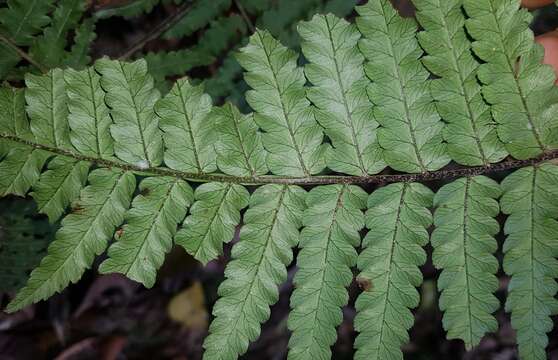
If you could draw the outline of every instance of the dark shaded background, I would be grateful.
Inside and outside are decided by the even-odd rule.
[[[219,283],[223,280],[224,267],[228,260],[231,244],[227,244],[224,256],[203,268],[180,248],[173,249],[160,272],[155,287],[149,290],[119,275],[100,276],[90,269],[78,283],[50,299],[12,315],[0,314],[0,360],[9,359],[201,359],[202,344]],[[462,341],[446,341],[441,319],[442,315],[437,307],[436,272],[430,261],[421,268],[425,279],[420,289],[422,304],[415,310],[416,322],[411,331],[411,342],[403,347],[406,359],[483,359],[506,360],[516,359],[515,335],[510,325],[509,315],[501,308],[496,314],[500,327],[497,333],[488,335],[476,349],[466,353]],[[14,261],[14,254],[22,250],[13,244],[35,244],[35,248],[27,247],[26,263],[37,263],[55,229],[42,217],[35,214],[33,201],[10,198],[0,201],[0,271],[9,274],[12,283],[4,282],[2,288],[9,291],[0,294],[0,300],[5,307],[15,288],[26,275],[26,265]],[[92,50],[93,59],[106,55],[115,57],[144,36],[155,26],[172,13],[174,5],[158,6],[152,13],[127,20],[118,17],[101,20],[97,25],[97,37]],[[291,266],[289,270],[289,282],[280,286],[280,300],[272,309],[271,319],[263,326],[260,339],[251,345],[243,359],[285,359],[289,334],[286,325],[292,288],[291,280],[297,268]],[[350,304],[344,310],[344,321],[338,330],[339,338],[333,349],[334,359],[351,359],[353,354],[352,344],[356,335],[352,326],[354,301],[360,291],[357,283],[350,285]],[[159,40],[147,42],[143,52],[180,49],[197,43],[201,30],[179,41]],[[556,29],[558,17],[555,9],[550,7],[537,11],[533,28],[537,34]],[[192,78],[201,80],[211,78],[220,67],[224,58],[218,58],[214,64],[193,69],[187,73]],[[558,330],[550,333],[549,358],[558,360]],[[500,286],[496,296],[504,303],[508,277],[499,272]],[[240,97],[229,94],[214,96],[216,104],[228,99],[247,109]],[[405,16],[412,16],[413,9],[408,0],[393,1]],[[170,302],[178,303],[186,320],[178,321],[169,309]],[[245,89],[240,76],[237,80],[236,93],[241,94]],[[106,6],[111,1],[105,0],[93,6]],[[498,234],[498,240],[501,248],[504,235]],[[203,288],[202,293],[195,293],[201,283]],[[296,48],[296,38],[289,46]],[[502,257],[500,250],[497,255],[501,263]],[[434,190],[442,184],[432,184]],[[95,263],[94,268],[101,262],[102,258]],[[239,11],[233,7],[230,11]]]

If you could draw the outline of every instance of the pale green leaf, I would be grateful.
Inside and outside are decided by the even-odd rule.
[[[64,213],[66,209],[79,195],[81,189],[85,184],[90,167],[90,163],[63,156],[55,156],[48,164],[47,170],[42,173],[37,183],[33,186],[33,190],[30,195],[35,199],[39,212],[48,215],[50,221],[54,222],[60,218]]]
[[[39,143],[56,147],[70,149],[71,145],[69,135],[67,98],[64,79],[64,71],[60,69],[54,69],[43,75],[35,75],[28,73],[25,77],[25,82],[27,86],[25,93],[25,97],[27,104],[27,112],[29,116],[31,130]]]
[[[434,265],[443,271],[438,280],[438,288],[442,292],[439,300],[440,308],[444,312],[443,323],[446,330],[448,339],[463,339],[467,350],[479,344],[485,333],[497,331],[498,323],[492,314],[501,306],[498,300],[493,294],[498,289],[499,283],[495,275],[499,267],[498,261],[493,255],[498,246],[494,236],[499,232],[500,226],[494,218],[500,213],[497,199],[501,193],[499,185],[493,180],[483,176],[459,179],[444,186],[435,194],[434,205],[437,209],[434,215],[435,229],[432,234],[431,241],[434,251],[432,257]]]
[[[115,229],[123,220],[124,214],[129,205],[135,186],[135,178],[131,173],[105,169],[97,169],[90,173],[88,186],[82,190],[79,198],[74,205],[72,212],[62,220],[61,227],[57,232],[54,240],[49,247],[47,256],[42,260],[40,265],[33,271],[26,285],[7,306],[6,311],[14,312],[30,304],[47,298],[60,291],[70,284],[79,280],[86,269],[92,265],[95,256],[101,254],[106,248],[108,240],[112,237]]]
[[[303,22],[298,25],[298,31],[302,38],[302,50],[305,56],[311,62],[304,67],[306,76],[313,86],[308,89],[308,98],[317,108],[316,119],[324,128],[333,145],[328,158],[328,167],[337,172],[355,175],[378,174],[385,166],[377,140],[376,131],[378,124],[373,118],[372,105],[367,96],[366,87],[371,83],[364,74],[363,65],[364,59],[357,46],[360,35],[355,26],[342,19],[337,18],[333,15],[316,15],[310,22]]]
[[[298,244],[299,230],[302,224],[301,219],[305,205],[304,200],[305,191],[297,186],[276,185],[270,184],[258,188],[251,196],[249,207],[244,216],[244,223],[240,233],[240,240],[232,248],[232,259],[227,266],[225,272],[226,279],[220,286],[218,291],[220,298],[213,307],[213,314],[215,318],[210,325],[210,334],[204,342],[204,359],[235,359],[246,351],[250,342],[258,338],[260,331],[260,325],[270,317],[270,306],[277,302],[279,296],[278,285],[286,281],[287,275],[286,267],[292,262],[292,248]]]
[[[105,100],[110,109],[113,122],[110,129],[114,142],[114,149],[116,156],[122,160],[143,168],[154,167],[161,164],[163,157],[163,150],[161,134],[158,125],[158,120],[154,110],[154,104],[160,98],[160,94],[153,86],[153,81],[147,71],[147,66],[145,60],[139,60],[129,63],[104,58],[95,62],[95,68],[102,76],[101,85],[106,92]]]
[[[203,184],[196,188],[194,194],[195,202],[190,209],[190,213],[185,219],[182,227],[176,235],[175,242],[184,247],[186,251],[199,261],[205,264],[222,254],[223,243],[230,242],[233,238],[236,226],[240,225],[240,210],[248,205],[249,193],[244,187],[235,184],[219,183],[212,182]]]
[[[213,123],[209,115],[212,108],[211,99],[208,95],[204,94],[202,86],[192,86],[187,79],[179,79],[169,93],[155,104],[155,110],[159,118],[165,145],[164,161],[166,165],[173,169],[193,173],[207,173],[214,172],[216,168],[214,145],[216,140],[213,133]]]
[[[336,327],[342,322],[342,307],[348,304],[348,293],[346,289],[353,279],[351,267],[356,265],[357,257],[356,247],[360,245],[360,231],[364,226],[364,216],[361,210],[366,207],[366,193],[358,186],[330,185],[313,188],[306,196],[307,209],[303,215],[303,229],[300,236],[300,251],[297,258],[298,270],[294,279],[295,289],[291,297],[291,312],[289,316],[288,325],[292,333],[289,343],[289,359],[329,359],[331,355],[330,346],[334,344],[337,337]]]
[[[555,280],[558,276],[558,183],[558,166],[547,164],[520,169],[505,178],[501,185],[504,194],[501,199],[502,212],[508,215],[504,228],[507,237],[503,247],[504,256],[503,267],[507,275],[511,276],[506,304],[506,311],[511,312],[512,327],[516,330],[519,355],[523,360],[543,360],[547,358],[545,348],[548,344],[547,332],[552,330],[553,322],[550,316],[558,313],[558,301],[555,296],[558,291],[558,285]]]
[[[544,53],[543,47],[533,41],[534,36],[529,27],[531,16],[526,9],[520,10],[520,0],[492,0],[488,1],[464,0],[465,9],[470,18],[466,23],[469,34],[476,40],[473,44],[473,49],[476,55],[485,62],[479,69],[478,76],[483,84],[483,96],[491,106],[499,137],[504,143],[508,152],[517,159],[526,159],[536,156],[549,149],[558,147],[558,122],[555,115],[558,108],[558,89],[554,85],[556,76],[552,67],[542,64]]]
[[[262,138],[264,146],[269,153],[267,160],[268,165],[271,172],[278,175],[299,176],[307,176],[318,173],[325,167],[325,153],[328,147],[322,143],[323,134],[321,129],[314,118],[313,110],[305,96],[305,79],[302,68],[297,67],[297,54],[283,46],[266,31],[259,30],[250,37],[250,43],[237,54],[238,61],[246,71],[245,80],[252,89],[246,93],[246,99],[248,103],[255,111],[254,117],[256,122],[264,131]]]
[[[143,180],[139,186],[139,195],[134,198],[131,208],[125,215],[125,224],[122,228],[122,232],[118,235],[115,243],[109,247],[108,258],[98,267],[101,273],[119,272],[131,279],[142,283],[147,287],[151,287],[155,284],[156,273],[163,263],[165,254],[169,252],[172,246],[172,240],[177,230],[177,226],[185,217],[187,210],[193,199],[193,191],[187,183],[179,179],[166,177],[150,177]]]
[[[241,114],[237,108],[230,104],[226,104],[221,108],[214,109],[212,116],[215,122],[215,128],[218,134],[218,141],[215,148],[217,155],[217,165],[224,173],[236,176],[252,176],[266,174],[268,170],[266,163],[267,154],[262,144],[261,135],[255,122],[252,114],[248,115]]]
[[[400,347],[409,341],[408,331],[414,323],[414,317],[410,310],[419,304],[419,295],[416,289],[422,282],[422,275],[418,267],[426,262],[426,254],[423,248],[428,242],[428,228],[432,223],[432,215],[428,209],[432,206],[433,192],[423,185],[416,183],[396,183],[378,189],[371,194],[368,200],[368,210],[366,214],[366,226],[370,230],[363,241],[363,250],[358,257],[358,269],[361,271],[357,279],[364,290],[358,297],[355,305],[357,312],[354,325],[359,334],[355,341],[356,352],[355,360],[379,360],[404,359]]]
[[[418,33],[418,39],[428,55],[422,58],[423,63],[438,79],[430,81],[431,94],[436,101],[437,110],[447,124],[443,131],[444,140],[448,143],[447,151],[452,160],[464,165],[484,165],[501,161],[508,154],[498,137],[495,124],[490,111],[490,107],[485,103],[476,77],[479,64],[471,52],[471,44],[464,30],[465,16],[462,9],[463,0],[412,0],[417,8],[417,18],[425,31]]]
[[[90,68],[80,71],[69,69],[65,70],[64,74],[68,99],[69,114],[68,119],[70,130],[70,139],[72,144],[78,152],[84,155],[103,158],[105,159],[112,158],[114,153],[113,146],[113,140],[110,134],[109,129],[112,123],[108,108],[104,101],[104,92],[101,87],[100,82],[101,77],[97,74],[93,68]]]
[[[365,70],[372,83],[368,88],[369,97],[374,104],[374,117],[381,126],[378,130],[379,145],[384,149],[384,159],[389,166],[396,170],[415,173],[436,170],[446,165],[450,160],[446,152],[446,145],[442,141],[442,130],[443,126],[430,93],[428,83],[429,74],[419,60],[423,53],[419,46],[415,36],[417,26],[413,19],[400,17],[392,6],[389,0],[376,0],[355,8],[360,16],[355,20],[363,37],[359,42],[359,47],[366,59]]]

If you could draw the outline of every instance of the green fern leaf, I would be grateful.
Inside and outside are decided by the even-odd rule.
[[[499,308],[500,303],[493,293],[497,290],[499,283],[495,275],[500,265],[492,254],[499,248],[493,236],[499,232],[499,223],[494,219],[499,213],[498,198],[501,192],[499,185],[495,181],[483,176],[469,178],[461,178],[442,187],[435,195],[434,205],[437,209],[434,216],[435,229],[432,234],[431,240],[434,250],[432,257],[435,266],[443,270],[438,280],[438,287],[442,292],[440,299],[440,307],[444,314],[443,323],[449,339],[461,338],[468,349],[479,344],[485,333],[496,331],[498,327],[497,321],[491,314]]]
[[[95,30],[95,18],[87,18],[82,23],[75,31],[74,43],[69,52],[64,60],[64,65],[73,69],[80,70],[86,67],[91,61],[89,54],[91,44],[96,37]]]
[[[56,10],[53,13],[51,25],[45,29],[42,36],[34,38],[34,43],[30,50],[30,55],[36,59],[40,59],[40,63],[48,68],[52,67],[59,66],[65,56],[65,48],[67,44],[67,37],[68,31],[76,27],[85,9],[85,2],[82,0],[60,0],[57,4]]]
[[[7,306],[6,312],[14,312],[34,302],[45,299],[64,288],[72,282],[76,282],[87,268],[91,266],[95,255],[100,255],[105,249],[115,229],[123,220],[124,213],[128,207],[135,187],[135,178],[131,173],[105,169],[97,169],[90,173],[88,186],[82,190],[79,200],[74,205],[73,212],[62,220],[61,227],[48,249],[48,253],[39,266],[33,271],[27,284]]]
[[[31,130],[39,143],[53,146],[59,148],[70,149],[71,145],[69,135],[67,99],[64,77],[64,71],[60,69],[54,69],[49,71],[46,75],[37,75],[27,74],[25,78],[25,82],[27,86],[25,97],[27,104],[27,112],[30,118],[30,124]]]
[[[18,45],[32,45],[35,35],[40,32],[42,28],[48,25],[51,20],[48,14],[53,9],[53,0],[8,0],[6,8],[0,9],[0,24],[3,31]]]
[[[328,158],[328,167],[337,172],[355,175],[363,175],[381,172],[385,166],[376,136],[377,122],[373,120],[372,107],[366,95],[366,88],[370,83],[364,74],[363,65],[364,60],[357,47],[360,34],[354,25],[332,15],[317,15],[309,22],[303,22],[297,27],[302,39],[302,51],[310,63],[305,65],[306,76],[314,86],[308,89],[308,98],[317,108],[316,117],[333,143],[333,148]]]
[[[211,99],[208,95],[204,94],[202,86],[193,86],[185,79],[179,79],[168,94],[156,103],[155,110],[160,119],[160,125],[164,135],[164,141],[166,149],[164,156],[165,164],[173,169],[193,173],[210,173],[216,171],[216,158],[214,147],[213,125],[208,116],[212,109]]]
[[[439,78],[430,82],[431,93],[436,102],[437,110],[447,123],[443,131],[444,140],[448,143],[447,152],[455,162],[465,165],[484,165],[501,161],[507,154],[502,142],[498,138],[489,107],[484,101],[476,76],[479,64],[471,53],[471,46],[464,29],[465,18],[462,8],[463,0],[413,0],[417,10],[417,19],[425,30],[417,35],[420,43],[429,55],[421,59],[424,65]]]
[[[250,342],[259,336],[261,324],[269,318],[270,312],[269,306],[277,302],[279,295],[277,286],[287,279],[286,267],[292,260],[292,249],[298,242],[302,213],[305,206],[304,199],[305,191],[297,186],[270,185],[259,187],[251,196],[249,207],[245,214],[239,242],[232,247],[232,260],[226,267],[225,274],[227,278],[220,286],[218,291],[220,298],[213,307],[214,319],[210,327],[210,334],[206,339],[204,345],[205,350],[204,359],[235,359],[246,351]]]
[[[162,162],[163,152],[161,132],[158,127],[158,120],[153,108],[156,101],[160,98],[160,94],[153,86],[153,79],[148,75],[146,62],[141,60],[130,63],[104,59],[98,60],[95,64],[95,68],[102,76],[101,85],[106,92],[105,100],[111,111],[111,115],[114,123],[111,127],[111,134],[114,139],[114,150],[117,157],[124,161],[145,168],[157,166]]]
[[[331,357],[330,347],[337,338],[336,328],[342,321],[341,307],[348,303],[348,293],[345,288],[351,283],[353,276],[350,268],[356,264],[357,254],[355,248],[361,244],[359,232],[364,226],[364,216],[361,209],[365,208],[367,195],[361,188],[354,186],[330,185],[313,188],[306,197],[306,203],[308,207],[303,216],[304,227],[300,236],[300,251],[297,258],[298,271],[294,279],[295,289],[291,297],[291,311],[288,322],[289,329],[293,332],[289,344],[289,359],[327,359]]]
[[[355,8],[360,15],[356,20],[359,29],[363,36],[359,43],[359,47],[366,59],[365,72],[373,82],[368,88],[369,97],[376,106],[374,110],[374,117],[381,127],[378,131],[379,144],[384,150],[384,159],[389,166],[396,170],[414,173],[436,170],[446,165],[450,160],[446,153],[446,147],[442,140],[442,125],[429,91],[428,80],[429,74],[419,60],[422,53],[415,36],[416,24],[413,19],[400,17],[392,6],[389,0],[377,0]]]
[[[113,145],[113,141],[110,135],[109,129],[112,123],[108,108],[104,101],[104,91],[102,90],[100,82],[101,78],[93,68],[89,68],[81,71],[77,71],[70,69],[64,70],[64,76],[68,99],[68,107],[69,111],[68,120],[70,131],[70,140],[75,149],[81,154],[88,156],[106,159],[112,158],[114,153]]]
[[[85,184],[89,171],[90,163],[62,156],[57,156],[48,162],[48,169],[42,173],[38,181],[33,187],[33,192],[30,194],[37,203],[39,212],[48,215],[50,221],[54,222],[60,218],[64,213],[68,205],[78,197],[81,189]]]
[[[464,0],[465,9],[470,17],[467,21],[467,29],[474,39],[473,50],[486,63],[480,66],[478,76],[483,83],[483,95],[492,106],[492,114],[498,125],[498,134],[510,154],[518,159],[526,159],[539,155],[546,150],[558,147],[558,125],[554,119],[558,104],[558,89],[554,85],[556,77],[552,68],[541,63],[544,55],[544,50],[542,46],[534,43],[532,31],[528,28],[531,18],[527,10],[519,10],[520,0],[494,0],[486,1]]]
[[[511,313],[512,327],[516,330],[520,358],[526,360],[546,360],[545,348],[549,342],[546,333],[552,329],[553,323],[550,316],[558,313],[558,301],[555,297],[558,290],[558,285],[555,280],[558,276],[558,197],[558,167],[549,164],[521,169],[505,178],[501,185],[504,193],[501,199],[502,212],[509,215],[504,228],[507,238],[503,248],[505,254],[503,263],[504,271],[512,277],[508,287],[508,296],[505,309]]]
[[[21,196],[25,196],[31,187],[39,178],[41,169],[46,161],[51,155],[43,150],[37,150],[18,144],[10,144],[10,149],[0,164],[0,191],[0,196],[5,196],[11,194]]]
[[[65,89],[64,70],[54,69],[44,76],[27,75],[26,80],[27,87],[26,97],[31,124],[31,129],[38,141],[48,145],[61,148],[71,148],[70,142],[68,120],[67,97]],[[49,162],[47,171],[42,173],[31,194],[38,205],[38,211],[47,215],[51,222],[55,222],[62,215],[69,204],[78,197],[81,189],[85,184],[90,164],[86,162],[78,161],[68,157],[58,156]]]
[[[235,184],[217,183],[205,183],[196,188],[194,195],[195,201],[190,210],[190,214],[184,221],[183,226],[176,235],[175,242],[184,247],[186,251],[199,261],[205,264],[222,254],[222,244],[229,242],[233,239],[236,226],[240,224],[240,211],[248,205],[249,193],[244,187]]]
[[[357,299],[356,306],[357,314],[354,321],[354,325],[359,334],[355,342],[356,352],[355,359],[379,359],[383,360],[404,359],[400,347],[409,340],[407,331],[413,326],[414,318],[410,310],[419,304],[419,295],[416,289],[422,282],[422,275],[418,267],[426,262],[426,254],[422,247],[428,243],[428,234],[427,229],[432,223],[432,215],[428,209],[432,206],[433,192],[423,185],[416,183],[397,183],[380,188],[369,196],[366,217],[367,228],[371,229],[364,239],[362,244],[364,248],[358,259],[358,268],[361,272],[357,279],[363,286],[364,290]]]
[[[313,110],[306,99],[304,86],[305,78],[302,69],[296,66],[297,54],[283,46],[266,31],[258,30],[250,39],[250,43],[237,54],[237,59],[246,71],[245,79],[252,89],[246,93],[246,100],[255,111],[254,118],[258,125],[265,131],[262,136],[264,146],[269,153],[267,160],[271,172],[278,175],[301,176],[307,176],[318,173],[325,167],[325,153],[329,147],[322,145],[323,135],[321,129],[314,119]]]
[[[185,217],[187,210],[193,199],[193,191],[185,181],[167,177],[151,177],[143,180],[139,186],[139,195],[134,198],[131,209],[125,215],[125,224],[117,240],[108,250],[108,258],[99,267],[100,273],[109,273],[116,272],[124,274],[131,279],[142,283],[147,287],[152,287],[156,278],[156,272],[163,263],[165,255],[172,247],[172,240],[178,225]]]
[[[0,164],[0,195],[5,196],[9,194],[24,196],[28,192],[30,188],[39,178],[42,167],[50,155],[46,152],[42,150],[36,150],[20,143],[4,140],[0,142],[5,147]],[[35,140],[25,113],[25,104],[24,91],[15,89],[0,88],[0,123],[3,134],[15,136],[24,140]]]
[[[227,174],[235,176],[253,176],[266,174],[268,171],[266,163],[266,152],[262,145],[261,136],[253,119],[253,115],[244,115],[240,113],[238,109],[230,104],[227,104],[221,108],[216,108],[212,115],[215,119],[215,127],[218,131],[219,135],[219,139],[215,149],[217,154],[217,164],[220,170]]]

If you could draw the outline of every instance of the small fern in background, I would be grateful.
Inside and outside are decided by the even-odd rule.
[[[43,69],[44,74],[25,74],[25,88],[2,87],[0,91],[0,194],[34,197],[39,211],[60,224],[46,255],[5,310],[12,312],[49,297],[77,281],[98,255],[108,254],[98,269],[102,273],[119,272],[149,288],[174,242],[203,264],[218,258],[239,228],[239,241],[234,244],[204,347],[206,359],[237,359],[256,340],[279,295],[278,286],[287,280],[287,267],[296,262],[295,288],[290,298],[288,359],[328,359],[349,298],[347,288],[353,280],[353,267],[362,290],[355,302],[356,359],[402,359],[420,297],[417,287],[424,281],[419,267],[427,262],[426,244],[433,246],[432,262],[441,271],[438,281],[443,322],[449,339],[461,339],[469,350],[499,326],[493,313],[501,307],[493,293],[498,289],[497,232],[505,233],[503,269],[510,278],[505,308],[510,313],[521,359],[544,359],[548,333],[558,308],[558,167],[551,161],[558,156],[557,90],[553,70],[542,63],[543,52],[528,29],[530,14],[519,8],[519,0],[414,0],[418,21],[400,16],[388,0],[372,0],[356,8],[356,25],[333,15],[317,15],[296,25],[306,63],[299,67],[300,54],[277,39],[272,24],[256,30],[235,55],[247,85],[246,102],[254,112],[244,114],[231,102],[217,108],[201,86],[185,78],[176,81],[167,93],[157,90],[168,73],[154,71],[153,59],[198,50],[188,49],[129,62],[102,58],[89,67]],[[6,46],[30,46],[42,27],[45,40],[66,28],[55,24],[56,12],[51,20],[40,20],[15,32],[9,21],[2,23],[12,33]],[[283,19],[303,18],[315,8],[351,11],[338,1],[316,2],[289,8]],[[223,39],[229,25],[251,30],[235,13],[212,23],[203,36]],[[266,2],[240,1],[234,6],[259,17],[259,26],[280,16],[266,10]],[[196,23],[178,22],[165,36],[184,36],[204,26],[226,6]],[[228,81],[210,80],[206,84],[218,87],[235,80],[236,64],[226,59],[221,73]],[[112,13],[128,17],[152,8],[158,1],[142,1],[132,10]],[[202,52],[217,56],[227,42],[195,45]],[[508,171],[500,184],[488,173]],[[444,180],[442,188],[429,187],[429,180]],[[51,60],[70,61],[52,49]],[[502,230],[496,218],[501,213],[507,216]],[[78,19],[69,13],[60,10],[58,17]],[[6,11],[20,11],[14,0]],[[280,37],[286,44],[292,40],[288,33]]]

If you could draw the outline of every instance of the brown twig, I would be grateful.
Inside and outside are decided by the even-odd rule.
[[[117,168],[127,171],[132,171],[146,175],[156,175],[171,176],[191,181],[202,182],[208,182],[212,181],[248,185],[277,184],[294,185],[356,184],[380,184],[400,182],[420,182],[454,178],[492,173],[524,167],[537,165],[543,162],[558,158],[558,150],[549,151],[535,158],[524,160],[506,160],[499,163],[482,166],[470,167],[459,167],[415,174],[400,174],[355,176],[333,175],[320,175],[305,177],[291,177],[271,175],[238,177],[219,173],[191,173],[179,171],[164,167],[145,168],[141,166],[121,162],[117,160],[101,159],[84,155],[68,150],[29,141],[13,135],[0,133],[0,138],[6,139],[21,143],[31,147],[70,157],[79,160],[91,162],[104,167]]]
[[[9,47],[13,50],[21,57],[44,73],[48,72],[48,69],[35,60],[26,52],[20,48],[8,37],[4,35],[0,34],[0,41],[4,42]]]
[[[120,60],[125,60],[129,58],[138,51],[142,49],[147,43],[156,39],[162,35],[166,31],[181,20],[192,7],[194,5],[190,2],[181,5],[176,12],[151,29],[151,32],[146,35],[137,42],[124,51],[119,57]]]

